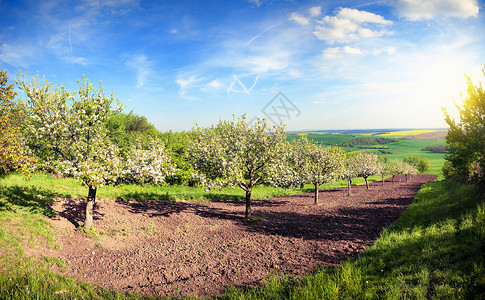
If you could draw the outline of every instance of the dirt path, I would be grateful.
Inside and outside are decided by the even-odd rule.
[[[337,264],[350,256],[356,255],[375,241],[384,227],[394,222],[411,202],[423,183],[436,179],[436,175],[417,175],[408,182],[393,185],[388,181],[383,188],[379,183],[373,183],[369,191],[363,186],[353,187],[353,196],[346,197],[346,188],[321,191],[321,205],[313,205],[313,193],[253,201],[253,216],[260,220],[249,223],[241,222],[245,207],[244,201],[204,202],[167,201],[121,202],[102,200],[97,202],[95,224],[100,240],[89,238],[75,229],[74,225],[82,222],[82,204],[71,200],[61,200],[53,206],[61,215],[53,221],[63,247],[56,250],[43,250],[43,255],[59,257],[72,269],[67,273],[79,280],[119,291],[134,291],[153,296],[186,295],[208,296],[220,294],[228,285],[256,287],[263,278],[276,269],[285,273],[300,276],[323,265],[328,266]]]

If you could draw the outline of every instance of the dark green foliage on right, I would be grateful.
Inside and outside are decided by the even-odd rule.
[[[450,154],[444,158],[451,164],[446,167],[446,173],[449,178],[453,178],[463,182],[471,182],[478,183],[485,187],[485,92],[480,84],[474,85],[470,78],[467,76],[467,89],[468,95],[463,100],[463,107],[456,105],[460,115],[460,120],[457,122],[451,118],[444,108],[445,120],[450,127],[446,138]],[[485,76],[485,68],[482,70]]]

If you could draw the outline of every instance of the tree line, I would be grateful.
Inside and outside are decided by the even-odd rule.
[[[319,185],[345,178],[348,182],[348,196],[351,192],[352,179],[363,176],[369,189],[368,176],[381,175],[383,185],[385,175],[396,176],[402,174],[408,176],[418,172],[420,158],[406,162],[394,161],[387,163],[376,154],[363,152],[349,153],[337,147],[321,147],[304,137],[291,143],[286,140],[285,126],[269,126],[266,120],[259,119],[249,125],[244,115],[203,128],[196,125],[191,131],[178,133],[170,132],[160,133],[146,118],[132,113],[122,113],[123,105],[112,95],[106,95],[101,85],[94,87],[85,76],[79,83],[77,91],[67,91],[64,87],[51,84],[45,77],[35,76],[28,82],[24,73],[17,76],[16,85],[26,95],[25,100],[15,99],[12,85],[7,85],[7,74],[3,71],[0,75],[1,103],[0,128],[1,138],[0,166],[3,173],[13,170],[30,171],[35,170],[75,178],[88,188],[84,227],[89,230],[92,226],[94,205],[97,189],[105,185],[136,184],[169,184],[202,185],[206,190],[225,187],[240,187],[246,194],[246,206],[245,219],[251,219],[251,194],[254,187],[262,184],[283,187],[296,187],[305,184],[314,184],[315,204],[319,201]]]

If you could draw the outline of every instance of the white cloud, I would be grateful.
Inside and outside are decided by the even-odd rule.
[[[321,15],[321,7],[317,6],[313,7],[308,10],[309,14],[309,17],[305,17],[305,16],[299,13],[295,12],[292,13],[289,18],[290,21],[293,21],[298,24],[304,26],[310,24],[310,21],[314,18]]]
[[[343,48],[343,52],[346,54],[353,55],[364,55],[364,52],[358,48],[350,47],[351,46],[346,46]]]
[[[289,61],[289,54],[283,51],[279,52],[275,52],[270,55],[260,56],[251,56],[245,59],[242,63],[247,66],[248,69],[255,73],[263,73],[271,71],[275,71],[284,69],[288,67]]]
[[[246,85],[244,85],[239,77],[235,75],[233,75],[233,80],[228,89],[227,88],[227,93],[230,94],[231,92],[238,93],[243,93],[249,95],[250,95],[252,91],[256,85],[260,76],[260,74],[257,74],[256,78],[255,78],[253,83],[251,87],[247,88]],[[243,90],[234,87],[237,83],[242,89]]]
[[[322,51],[322,53],[321,57],[326,60],[340,58],[346,56],[359,56],[364,55],[367,53],[362,50],[358,48],[354,47],[346,46],[342,48],[338,47],[328,48]]]
[[[291,14],[289,18],[290,21],[293,21],[299,24],[300,25],[308,25],[310,21],[309,18],[307,18],[302,15],[295,12]]]
[[[217,79],[214,80],[207,84],[207,87],[211,89],[220,89],[224,88],[224,85]]]
[[[414,21],[426,19],[431,19],[437,16],[465,18],[472,17],[477,17],[479,12],[478,0],[399,0],[395,3],[395,7],[399,16]]]
[[[135,70],[137,72],[136,79],[137,77],[137,82],[136,87],[139,88],[144,86],[148,77],[152,72],[151,67],[152,64],[145,55],[141,54],[136,54],[126,61],[126,65],[131,68]]]
[[[321,7],[319,6],[315,6],[317,7],[313,7],[309,9],[310,17],[315,17],[321,15]]]
[[[345,8],[341,8],[336,16],[326,16],[321,20],[316,22],[321,25],[317,25],[315,29],[314,34],[318,39],[327,41],[331,44],[338,43],[345,43],[355,41],[364,38],[379,37],[389,33],[389,31],[371,28],[368,28],[371,24],[384,26],[393,24],[392,21],[386,20],[382,16],[372,13],[355,9]]]
[[[197,81],[197,78],[195,76],[191,76],[187,79],[177,79],[176,82],[180,87],[179,92],[181,96],[184,96],[187,88],[192,84]]]

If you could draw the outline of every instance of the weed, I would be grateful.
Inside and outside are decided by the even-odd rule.
[[[183,226],[177,225],[176,230],[177,232],[181,231],[184,232],[189,230],[190,228],[190,223],[188,222],[186,222]]]
[[[144,230],[145,234],[149,235],[152,234],[157,234],[158,232],[158,231],[155,227],[152,221],[149,226],[144,228]]]

